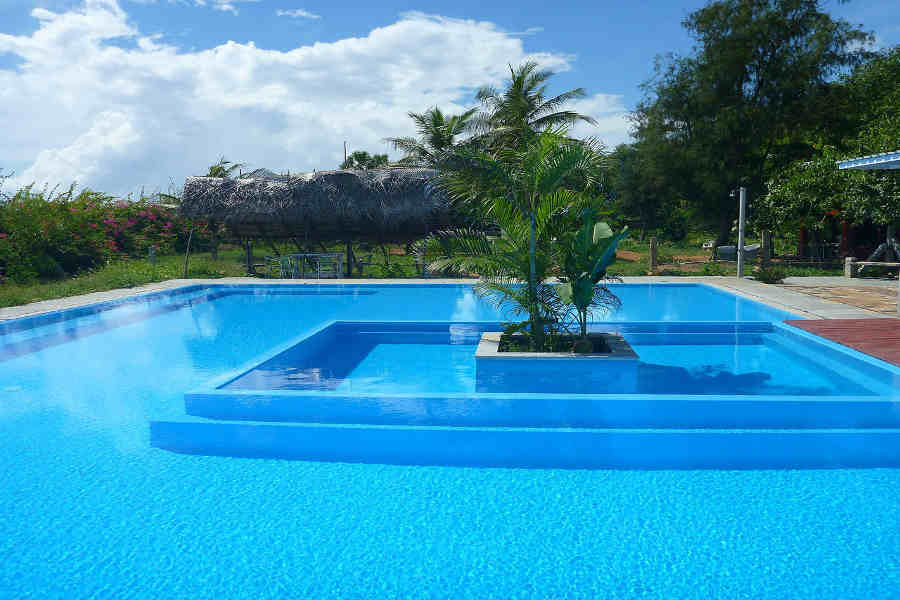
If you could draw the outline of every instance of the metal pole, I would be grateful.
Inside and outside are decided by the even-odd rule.
[[[740,187],[738,235],[737,260],[737,278],[743,277],[744,267],[745,224],[746,212],[746,187]]]

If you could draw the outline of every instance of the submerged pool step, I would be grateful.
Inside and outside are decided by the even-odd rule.
[[[211,419],[237,421],[299,422],[331,424],[408,425],[476,427],[672,428],[767,429],[840,428],[900,428],[900,403],[890,398],[873,396],[851,397],[770,396],[603,395],[479,394],[427,395],[352,395],[285,391],[257,392],[234,390],[218,390],[214,392],[185,394],[185,408],[189,415]]]
[[[153,421],[150,428],[151,446],[184,454],[358,463],[447,466],[588,469],[787,469],[900,467],[900,429],[817,429],[795,430],[733,429],[577,429],[384,426]]]

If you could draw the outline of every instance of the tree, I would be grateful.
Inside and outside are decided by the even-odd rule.
[[[223,155],[216,164],[210,165],[207,176],[231,179],[236,171],[240,174],[240,170],[247,165],[244,163],[237,163],[226,160]],[[218,242],[219,224],[213,220],[209,220],[207,224],[210,232],[210,241],[211,259],[215,262],[218,258]]]
[[[768,182],[769,191],[756,205],[759,225],[768,227],[803,226],[813,231],[821,229],[831,215],[856,224],[868,222],[887,226],[889,237],[893,226],[900,218],[900,180],[896,171],[838,171],[837,161],[855,156],[874,154],[900,149],[900,46],[879,53],[831,85],[831,97],[837,100],[841,119],[828,122],[822,133],[824,139],[837,140],[835,144],[816,146],[810,156],[788,165]]]
[[[350,154],[340,166],[341,169],[346,169],[365,170],[388,166],[389,160],[387,154],[379,154],[371,155],[365,151],[355,151]]]
[[[442,163],[438,183],[451,199],[468,207],[485,221],[500,228],[503,234],[499,240],[490,240],[484,232],[462,231],[449,233],[438,246],[450,254],[430,264],[434,270],[449,268],[461,271],[474,271],[489,277],[478,288],[483,295],[498,299],[500,303],[511,302],[527,313],[532,344],[537,348],[543,348],[545,329],[552,318],[548,313],[548,304],[556,294],[545,285],[551,264],[549,246],[554,237],[561,235],[560,216],[586,208],[605,162],[605,156],[596,143],[570,140],[564,128],[540,132],[521,148],[502,148],[491,153],[464,149]],[[516,281],[525,281],[524,289]]]
[[[561,109],[571,101],[584,97],[586,93],[583,88],[575,88],[553,97],[547,98],[547,82],[554,74],[551,70],[539,69],[536,62],[527,62],[515,68],[510,65],[510,80],[506,89],[502,92],[491,86],[482,87],[477,93],[477,98],[482,104],[483,109],[473,120],[473,128],[488,145],[517,147],[526,144],[538,133],[570,126],[579,122],[596,123],[594,119],[570,110]]]
[[[647,140],[666,146],[673,156],[673,164],[687,163],[692,165],[691,185],[701,213],[718,220],[718,244],[726,242],[737,209],[727,193],[739,185],[748,186],[754,198],[760,195],[769,176],[803,152],[806,133],[815,129],[822,115],[823,97],[831,80],[843,70],[857,64],[870,54],[862,48],[871,36],[821,10],[821,0],[717,0],[690,14],[683,24],[697,42],[692,55],[661,60],[656,77],[644,86],[648,96],[637,109],[635,133],[638,141]]]
[[[207,175],[209,177],[232,178],[235,172],[239,172],[247,165],[244,163],[237,163],[226,160],[223,155],[216,164],[210,165]]]
[[[793,163],[768,182],[766,195],[758,199],[755,205],[755,220],[758,227],[776,229],[805,227],[811,231],[821,231],[828,223],[828,216],[839,216],[853,202],[854,190],[862,173],[855,172],[842,172],[838,170],[837,162],[841,156],[834,147],[826,147],[814,158]]]
[[[663,227],[676,216],[681,214],[680,205],[683,199],[683,181],[689,180],[689,175],[679,174],[673,163],[672,157],[659,152],[664,146],[650,144],[645,140],[638,144],[620,145],[612,155],[616,167],[613,174],[614,205],[617,213],[640,231],[639,237],[643,242],[647,232]]]
[[[435,167],[443,154],[453,150],[457,142],[458,137],[470,130],[472,117],[476,114],[477,109],[471,109],[459,115],[445,115],[438,107],[433,107],[422,113],[409,112],[408,116],[414,121],[418,134],[418,138],[406,137],[394,137],[385,139],[393,145],[395,150],[403,151],[405,155],[399,162],[410,166]]]

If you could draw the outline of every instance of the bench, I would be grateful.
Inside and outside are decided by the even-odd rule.
[[[900,262],[858,261],[852,257],[846,257],[844,273],[846,278],[854,278],[866,267],[873,267],[896,268],[900,269]]]
[[[719,246],[714,249],[713,252],[712,260],[716,260],[733,261],[737,260],[737,246]],[[749,262],[756,259],[761,247],[760,243],[747,246],[744,246],[744,259]]]

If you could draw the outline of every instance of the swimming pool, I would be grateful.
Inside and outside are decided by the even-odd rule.
[[[0,324],[0,508],[0,597],[340,597],[344,598],[679,597],[891,598],[900,588],[900,471],[895,469],[763,470],[636,470],[449,467],[235,458],[226,454],[175,452],[151,446],[150,422],[215,424],[222,415],[190,415],[189,394],[209,389],[335,322],[495,323],[502,317],[477,301],[466,286],[424,286],[216,286],[191,288],[121,304]],[[605,320],[614,324],[729,322],[778,324],[787,314],[704,286],[621,286],[624,311]],[[360,398],[378,389],[377,379],[395,377],[393,398],[422,396],[415,379],[383,368],[397,362],[390,348],[364,356],[331,390],[280,390],[297,394],[348,393],[346,386],[364,386]],[[629,332],[638,353],[653,353],[653,363],[667,368],[683,347],[685,361],[703,358],[690,344],[658,344],[660,332]],[[430,394],[478,396],[466,357],[454,361],[451,355]],[[818,383],[806,400],[832,385],[857,399],[896,399],[852,373]],[[767,358],[763,331],[744,335],[735,360],[715,359],[726,371]],[[462,344],[419,344],[406,374],[436,363],[425,351],[461,350]],[[796,397],[795,390],[769,390],[757,400]],[[788,388],[791,377],[783,373],[774,383]]]

